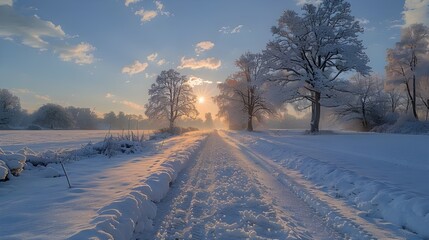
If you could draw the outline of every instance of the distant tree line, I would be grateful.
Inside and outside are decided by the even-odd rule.
[[[104,129],[110,129],[115,130],[156,129],[164,126],[167,122],[145,118],[141,115],[131,114],[127,114],[121,111],[117,113],[112,111],[101,116],[97,116],[95,112],[89,108],[73,107],[75,106],[64,107],[57,104],[49,103],[42,106],[31,114],[21,108],[20,99],[16,96],[6,89],[0,89],[0,129],[79,129],[83,130]],[[211,113],[207,113],[205,120],[201,119],[182,119],[178,122],[185,127],[191,126],[201,128],[209,128],[213,127],[213,121]]]

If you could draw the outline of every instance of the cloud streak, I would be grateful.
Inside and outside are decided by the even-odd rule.
[[[60,53],[60,59],[67,62],[73,62],[80,65],[86,64],[90,64],[94,62],[94,57],[92,53],[95,49],[91,44],[82,42],[81,43],[75,46],[65,46],[59,47],[55,50]]]
[[[140,10],[135,12],[135,16],[136,15],[140,16],[140,19],[142,23],[148,22],[155,18],[158,14],[158,12],[153,10],[146,10],[142,9]]]
[[[233,34],[240,33],[241,29],[242,31],[243,25],[239,25],[233,28],[232,28],[229,26],[220,27],[222,28],[218,30],[218,31],[224,34]]]
[[[131,76],[135,74],[141,73],[142,72],[148,67],[148,63],[142,63],[137,60],[132,64],[133,65],[123,67],[122,69],[122,73],[127,74]]]
[[[177,68],[182,69],[186,68],[193,69],[199,69],[204,68],[214,70],[218,69],[221,65],[221,61],[217,59],[213,58],[205,58],[207,59],[198,60],[194,58],[190,58],[186,59],[187,58],[183,57],[181,59],[181,65]]]
[[[138,2],[141,0],[125,0],[125,6],[127,6],[127,7],[131,4],[133,4]]]
[[[193,87],[205,84],[213,84],[213,81],[205,80],[201,78],[191,75],[192,76],[189,76],[188,80],[188,84],[192,87]]]
[[[13,9],[11,1],[0,0],[0,38],[11,40],[13,41],[18,40],[24,45],[44,51],[50,49],[59,54],[59,58],[64,61],[68,61],[76,63],[80,65],[86,64],[90,64],[94,62],[94,57],[92,53],[95,49],[91,44],[82,42],[77,45],[68,45],[62,42],[54,46],[46,40],[52,38],[62,40],[70,38],[63,30],[60,25],[56,25],[50,21],[43,20],[36,16],[24,16],[19,14]]]
[[[213,48],[216,45],[213,42],[209,41],[203,41],[196,44],[195,52],[198,54],[203,53],[201,52],[207,51]]]

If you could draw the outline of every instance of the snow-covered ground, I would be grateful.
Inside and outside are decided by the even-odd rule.
[[[129,239],[138,223],[141,230],[148,226],[154,210],[152,201],[158,201],[168,192],[169,184],[183,167],[187,164],[192,154],[206,137],[207,133],[199,132],[186,134],[163,141],[154,142],[147,141],[143,153],[126,155],[118,155],[111,158],[104,156],[98,156],[64,164],[71,179],[72,189],[68,188],[65,177],[52,178],[50,172],[51,168],[39,167],[29,170],[24,170],[19,177],[14,177],[9,181],[0,183],[0,239],[64,239],[73,235],[75,239],[86,239],[92,236],[113,236],[117,239]],[[145,213],[137,218],[133,216],[137,211],[136,207],[145,208],[141,210]],[[55,169],[61,170],[60,166],[54,164],[49,166]],[[115,213],[121,214],[121,220],[114,216]],[[141,205],[132,205],[138,201]],[[132,225],[130,230],[130,221],[134,221]],[[60,139],[59,145],[63,146]],[[115,222],[119,224],[113,227]]]
[[[120,130],[113,130],[111,131],[103,130],[33,130],[2,130],[0,133],[0,148],[9,151],[18,151],[24,147],[28,147],[33,150],[38,151],[53,150],[57,150],[60,148],[78,148],[90,142],[98,142],[103,140],[108,133],[115,135],[124,133]],[[151,130],[139,130],[139,136],[143,133],[148,136],[154,132]],[[134,134],[138,134],[135,130]],[[126,135],[127,131],[124,132]]]
[[[21,176],[0,183],[0,235],[2,239],[101,239],[233,239],[241,238],[266,239],[428,239],[429,233],[429,136],[353,133],[340,132],[320,135],[306,135],[301,131],[275,130],[255,133],[228,131],[215,131],[209,135],[205,132],[194,132],[165,140],[147,141],[142,153],[127,155],[117,155],[110,159],[105,156],[97,156],[70,162],[65,165],[70,175],[73,188],[68,189],[65,177],[53,178],[49,168],[39,167],[24,171]],[[6,146],[5,150],[17,150],[25,144],[43,149],[43,141],[35,138],[20,145],[19,140]],[[58,142],[58,148],[83,140],[68,140],[64,137],[45,142]],[[53,164],[52,168],[60,170],[60,166]]]
[[[404,238],[429,238],[429,136],[423,135],[378,134],[368,133],[337,133],[321,135],[306,135],[301,131],[271,131],[255,133],[229,132],[226,134],[242,147],[242,151],[247,151],[256,156],[267,166],[274,168],[280,179],[291,182],[297,193],[318,211],[328,213],[333,209],[344,219],[358,219],[351,224],[361,225],[365,222],[372,222],[382,229],[395,232],[397,236]],[[376,236],[380,233],[376,230],[371,233]],[[397,229],[406,229],[402,231]]]

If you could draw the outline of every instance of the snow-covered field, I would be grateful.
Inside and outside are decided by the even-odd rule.
[[[273,130],[252,133],[231,131],[195,132],[165,140],[145,141],[142,153],[126,155],[117,155],[111,158],[100,155],[69,162],[65,166],[69,173],[73,187],[69,189],[64,176],[53,178],[52,172],[43,166],[25,170],[21,175],[6,182],[0,182],[0,239],[87,239],[93,237],[100,239],[235,239],[239,238],[268,239],[429,239],[429,136],[338,132],[319,135],[306,135],[301,131]],[[7,131],[1,132],[0,145],[4,150],[15,151],[26,145],[38,151],[66,147],[79,147],[95,134],[82,132],[82,138],[50,133],[52,138],[18,133],[18,137]],[[53,163],[52,168],[60,172],[61,167]],[[105,133],[100,133],[99,140],[104,138]],[[6,135],[13,138],[4,139]]]
[[[118,155],[111,158],[102,155],[64,164],[71,179],[72,189],[68,188],[65,177],[52,178],[51,167],[61,172],[61,167],[57,164],[51,164],[47,167],[36,167],[30,170],[24,170],[19,177],[14,177],[9,181],[0,183],[0,233],[1,239],[64,239],[74,235],[74,239],[86,239],[92,236],[110,235],[118,239],[129,239],[138,223],[141,230],[148,227],[154,214],[154,206],[153,201],[159,201],[168,191],[169,183],[174,180],[177,174],[187,163],[207,134],[203,132],[186,134],[163,141],[149,141],[145,143],[143,152],[138,154]],[[74,137],[72,142],[85,141]],[[50,139],[49,143],[59,141],[55,139]],[[60,139],[59,146],[64,147]]]
[[[60,148],[78,148],[90,142],[97,142],[102,141],[109,132],[108,130],[37,130],[39,131],[31,130],[2,130],[0,133],[0,149],[11,151],[17,151],[24,147],[28,147],[36,151],[53,150],[57,150]],[[143,133],[148,136],[152,134],[153,130],[139,130],[139,136]],[[109,134],[117,135],[121,135],[123,132],[119,130],[112,130]],[[134,134],[138,134],[135,130]],[[127,131],[124,132],[126,135]]]

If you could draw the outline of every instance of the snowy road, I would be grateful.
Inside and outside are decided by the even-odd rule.
[[[177,180],[169,194],[158,206],[158,212],[153,231],[136,237],[138,239],[287,239],[341,239],[345,237],[328,226],[323,218],[318,215],[288,187],[241,152],[237,145],[215,131],[208,138],[193,166],[183,173]]]

